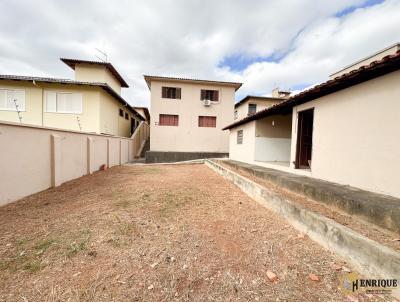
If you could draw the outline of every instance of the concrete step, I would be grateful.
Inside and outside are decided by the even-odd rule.
[[[378,226],[400,234],[400,199],[359,189],[309,177],[303,176],[250,164],[231,160],[224,160],[223,163],[234,169],[244,171],[257,177],[268,181],[295,193],[301,194],[318,202],[335,207],[349,214],[353,215]]]
[[[367,237],[356,231],[333,220],[304,207],[289,199],[283,194],[278,193],[234,171],[233,166],[229,166],[223,165],[221,160],[205,160],[205,164],[238,187],[246,194],[263,206],[271,210],[285,219],[294,227],[300,231],[306,234],[313,240],[329,250],[343,257],[346,261],[354,266],[360,273],[370,277],[387,278],[397,279],[400,274],[400,253],[397,251]],[[396,290],[392,293],[397,299],[400,295],[400,290]]]

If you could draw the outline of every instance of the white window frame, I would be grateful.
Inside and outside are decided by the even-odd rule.
[[[5,91],[6,97],[6,103],[7,101],[7,95],[8,91],[18,91],[23,92],[23,98],[22,103],[19,99],[18,104],[19,106],[18,111],[23,112],[27,111],[26,110],[26,94],[25,89],[8,88],[2,87],[1,86],[0,90]],[[17,110],[14,105],[13,108],[4,107],[0,107],[0,111],[12,111],[16,112]]]
[[[44,111],[47,113],[69,114],[82,114],[83,112],[83,97],[82,93],[78,92],[64,91],[46,90],[45,93],[45,102]],[[60,94],[75,94],[80,96],[80,110],[78,111],[64,111],[58,110],[58,104],[57,102],[59,93]],[[56,95],[56,107],[55,111],[48,111],[47,107],[48,97],[48,93],[55,93]]]

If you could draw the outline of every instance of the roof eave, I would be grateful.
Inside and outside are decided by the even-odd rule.
[[[156,81],[160,82],[164,81],[168,82],[188,82],[202,84],[214,85],[225,86],[233,86],[236,92],[242,85],[242,83],[232,82],[217,81],[209,80],[194,79],[184,78],[169,77],[159,76],[143,75],[149,90],[151,90],[151,81]]]
[[[366,66],[363,66],[357,69],[315,86],[309,89],[291,97],[285,101],[282,102],[260,111],[250,116],[244,118],[221,129],[224,130],[229,130],[247,123],[251,121],[266,117],[275,114],[282,114],[283,111],[316,99],[321,97],[359,84],[386,74],[396,71],[400,69],[400,50],[394,55],[390,55],[385,57],[380,60],[375,61]]]

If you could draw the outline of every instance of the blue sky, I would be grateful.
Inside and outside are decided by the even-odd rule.
[[[222,61],[219,65],[221,67],[227,67],[232,70],[239,72],[244,70],[248,66],[255,63],[264,62],[273,62],[277,63],[285,57],[290,51],[290,49],[286,49],[283,51],[275,52],[268,56],[264,57],[251,56],[244,54],[236,54],[224,57]],[[351,5],[335,13],[334,16],[339,19],[344,17],[352,13],[357,9],[362,8],[367,8],[375,5],[384,2],[384,0],[368,0],[356,5]]]

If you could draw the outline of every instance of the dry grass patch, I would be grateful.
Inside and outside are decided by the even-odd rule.
[[[0,208],[0,301],[240,301],[343,301],[343,297],[338,290],[338,272],[330,268],[331,262],[342,263],[339,259],[307,238],[299,239],[298,232],[281,219],[246,196],[238,189],[203,165],[190,165],[166,166],[135,166],[117,167],[72,181],[54,189],[48,190]],[[277,282],[270,282],[266,274],[267,269],[273,271],[278,277]],[[315,283],[307,278],[310,273],[318,274],[320,281]]]

